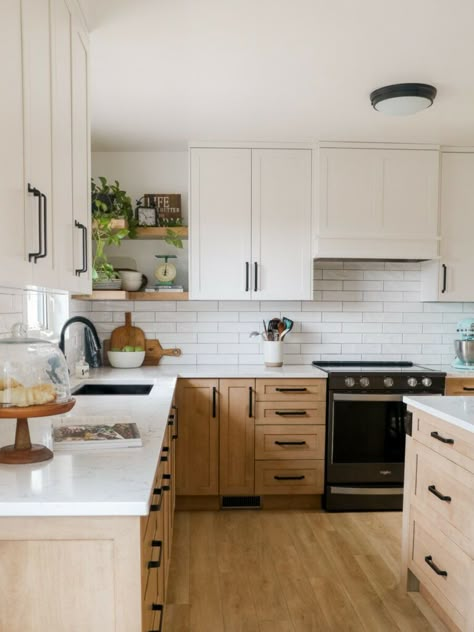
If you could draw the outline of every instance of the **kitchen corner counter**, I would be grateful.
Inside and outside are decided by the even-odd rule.
[[[474,433],[474,397],[454,396],[441,396],[404,397],[403,400],[407,405],[418,409],[453,425],[468,431]]]

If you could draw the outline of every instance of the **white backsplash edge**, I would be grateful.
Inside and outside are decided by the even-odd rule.
[[[205,364],[263,364],[262,348],[258,338],[249,339],[249,332],[262,329],[262,319],[287,316],[296,322],[285,343],[284,364],[309,364],[314,360],[410,360],[416,363],[434,365],[451,363],[457,322],[474,314],[474,303],[424,303],[420,301],[420,264],[415,262],[316,261],[314,265],[314,301],[192,301],[180,302],[102,301],[98,302],[70,301],[70,315],[79,313],[90,319],[95,325],[102,340],[108,338],[113,329],[124,323],[124,311],[132,311],[132,322],[144,330],[147,338],[158,338],[164,347],[178,347],[183,351],[179,358],[164,357],[161,363],[186,365]],[[82,348],[82,332],[78,331],[69,343],[78,345],[71,353],[78,358]]]

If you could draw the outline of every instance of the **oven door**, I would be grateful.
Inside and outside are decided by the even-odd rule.
[[[374,485],[400,486],[403,482],[405,446],[405,432],[404,421],[407,406],[403,403],[401,394],[372,394],[330,393],[329,402],[327,459],[327,484]]]

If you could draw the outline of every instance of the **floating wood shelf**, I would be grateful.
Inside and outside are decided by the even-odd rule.
[[[189,300],[189,296],[188,292],[130,292],[119,290],[102,290],[98,291],[94,291],[89,295],[72,295],[72,298],[76,300],[99,301],[122,301],[126,300],[145,301],[185,301]]]
[[[136,239],[164,239],[168,237],[167,230],[169,229],[166,227],[138,227],[136,233]],[[182,239],[188,239],[188,226],[177,226],[175,227],[169,227],[176,235]]]

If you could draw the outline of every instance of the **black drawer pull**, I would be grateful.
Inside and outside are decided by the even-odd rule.
[[[441,293],[445,293],[447,288],[447,266],[444,264],[442,264],[443,273],[442,278],[442,286]]]
[[[39,248],[37,252],[29,253],[28,260],[31,262],[36,263],[38,258],[41,258],[43,255],[43,224],[42,195],[40,190],[28,183],[27,187],[27,191],[33,195],[38,198],[38,240]]]
[[[83,273],[87,272],[88,266],[88,252],[87,247],[88,249],[87,234],[87,227],[83,224],[76,220],[75,221],[75,227],[80,229],[82,232],[82,268],[76,269],[74,274],[79,277]]]
[[[430,566],[435,573],[440,576],[447,577],[448,575],[447,571],[439,569],[439,568],[433,561],[433,559],[431,555],[424,557],[426,563]]]
[[[162,448],[162,453],[160,457],[160,463],[163,462],[167,462],[168,460],[169,447],[166,446]]]
[[[212,418],[216,418],[217,414],[217,389],[216,387],[212,387]]]
[[[306,443],[306,441],[277,441],[273,442],[277,445],[282,446],[288,445],[291,446],[305,445]]]
[[[304,387],[278,387],[275,389],[277,393],[278,392],[286,393],[287,392],[306,392],[308,388]]]
[[[429,491],[430,492],[442,501],[450,503],[452,499],[450,496],[448,496],[444,495],[437,490],[435,485],[431,485],[427,487]]]
[[[276,475],[275,474],[274,479],[279,481],[290,480],[301,480],[305,479],[305,476],[303,475],[289,476],[282,476]]]
[[[250,275],[250,269],[249,262],[246,262],[245,264],[246,274],[245,291],[248,292],[249,292],[250,288],[250,281],[249,283]]]
[[[147,631],[150,632],[162,632],[162,628],[164,617],[164,605],[160,604],[157,604],[153,603],[151,607],[152,611],[158,611],[161,613],[160,618],[160,623],[158,628],[159,629]]]
[[[305,411],[298,410],[296,411],[275,411],[275,414],[281,416],[304,416],[308,413]]]
[[[472,392],[474,391],[474,387],[465,387],[464,385],[463,390],[465,391]]]
[[[173,425],[175,431],[172,435],[172,439],[174,440],[178,439],[179,432],[178,428],[179,418],[178,409],[177,407],[173,405],[172,408],[173,408],[175,412],[173,415],[174,422]]]
[[[153,561],[149,561],[147,566],[149,570],[150,569],[156,568],[160,568],[162,562],[163,542],[162,540],[152,540],[151,545],[151,546],[155,548],[158,547],[160,548],[159,557],[157,561],[151,560]]]
[[[161,510],[162,500],[163,496],[162,495],[162,488],[154,488],[153,495],[155,496],[159,496],[159,503],[152,503],[150,506],[150,512],[156,512]]]
[[[162,485],[163,492],[164,491],[170,491],[171,489],[171,478],[172,478],[171,474],[164,474],[162,478],[163,481],[167,481],[170,483],[167,485]]]
[[[253,389],[250,385],[249,390],[249,410],[248,417],[251,418],[253,417]]]
[[[430,433],[431,437],[432,437],[443,443],[452,445],[454,444],[454,440],[450,438],[446,438],[441,436],[437,431],[434,431]]]

